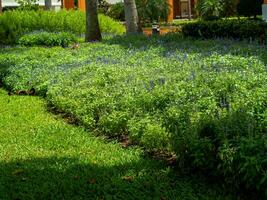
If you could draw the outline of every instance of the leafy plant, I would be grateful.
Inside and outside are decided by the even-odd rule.
[[[122,21],[125,21],[124,3],[122,2],[117,2],[119,3],[112,4],[108,10],[107,9],[106,15],[114,19]]]
[[[156,22],[162,21],[166,21],[168,16],[169,10],[169,5],[168,1],[164,0],[150,0],[146,1],[140,0],[136,0],[137,8],[140,20],[143,22],[149,22],[158,21]]]
[[[201,17],[205,20],[212,20],[217,19],[223,17],[227,17],[236,15],[237,9],[238,0],[200,0],[198,1],[197,2],[196,9],[200,17]]]
[[[36,45],[53,47],[51,46],[59,46],[66,47],[73,43],[77,42],[77,37],[74,35],[69,33],[63,32],[56,33],[42,32],[34,32],[36,33],[32,33],[24,35],[18,40],[18,44],[25,46],[34,46]]]
[[[165,0],[149,0],[145,1],[141,0],[136,0],[136,4],[139,18],[142,23],[152,22],[157,21],[166,21],[167,19],[170,7],[169,3]],[[111,17],[118,20],[123,21],[125,20],[124,5],[123,1],[109,6],[111,7],[107,10],[106,14]]]
[[[39,5],[35,3],[37,3],[37,0],[16,0],[16,1],[19,5],[19,9],[22,10],[38,10]]]
[[[210,19],[215,17],[219,17],[219,16],[222,11],[222,5],[220,0],[199,0],[197,3],[197,4],[196,8],[200,16],[204,18],[205,19]]]

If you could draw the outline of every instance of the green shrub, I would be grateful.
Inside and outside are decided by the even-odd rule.
[[[104,14],[110,9],[111,5],[111,4],[106,1],[108,0],[98,0],[98,13],[103,13]]]
[[[263,33],[264,35],[267,28],[267,23],[263,21],[259,20],[254,20],[240,19],[241,20],[235,19],[224,19],[226,20],[208,21],[199,21],[191,23],[183,24],[182,27],[182,32],[184,36],[187,36],[201,38],[220,38],[243,39],[247,39],[251,38],[254,39],[258,39]]]
[[[146,1],[140,0],[136,0],[136,3],[139,17],[142,22],[164,21],[167,21],[167,19],[169,11],[169,5],[168,1],[164,0],[150,0]]]
[[[140,0],[136,0],[136,4],[138,13],[138,15],[140,22],[145,23],[157,21],[167,21],[167,19],[169,11],[169,5],[167,1],[165,0],[150,0],[146,1]],[[105,14],[113,18],[121,21],[125,21],[124,4],[123,2],[120,2],[113,5],[111,5],[107,12]]]
[[[25,46],[48,46],[50,47],[55,46],[59,46],[66,47],[73,43],[77,42],[77,37],[73,34],[68,33],[64,32],[55,33],[43,32],[34,32],[36,33],[32,33],[24,35],[18,40],[18,44]]]
[[[8,11],[1,15],[0,16],[0,44],[14,44],[23,34],[34,31],[42,31],[40,30],[51,32],[70,32],[74,34],[81,35],[85,34],[85,13],[78,11],[70,11],[62,10],[58,12],[50,11],[43,11]],[[124,26],[115,21],[108,17],[100,14],[99,17],[101,31],[104,33],[113,34],[124,34],[125,30]]]
[[[200,16],[205,19],[210,19],[215,17],[215,18],[219,17],[221,12],[222,12],[223,7],[222,4],[223,4],[221,0],[200,0],[198,1],[197,2],[196,9],[198,12],[199,16]]]
[[[24,10],[37,10],[39,9],[39,5],[37,4],[37,0],[14,0],[19,4],[19,8],[17,9]]]
[[[196,11],[197,11],[199,16],[203,18],[205,20],[214,20],[223,17],[235,16],[236,14],[238,0],[198,0],[196,6]]]
[[[109,9],[107,10],[106,15],[114,19],[122,21],[125,21],[124,3],[122,2],[118,2],[118,3],[111,5]]]

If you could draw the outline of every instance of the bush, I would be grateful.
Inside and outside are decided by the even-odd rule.
[[[266,49],[245,43],[225,40],[204,41],[181,38],[177,35],[168,35],[163,37],[152,37],[148,40],[146,36],[138,37],[119,37],[102,43],[84,44],[78,50],[64,49],[58,47],[50,48],[42,48],[38,47],[28,48],[20,47],[9,52],[3,51],[0,55],[0,62],[11,65],[5,72],[3,83],[12,90],[28,90],[34,87],[38,94],[44,95],[49,102],[59,110],[74,116],[82,124],[87,128],[100,131],[110,137],[116,137],[120,135],[128,135],[134,144],[142,145],[146,149],[160,150],[176,153],[180,167],[188,170],[205,172],[205,175],[214,177],[218,180],[222,180],[228,188],[250,189],[254,199],[266,199],[267,170],[267,162],[266,158],[267,146],[266,130],[267,124],[267,74],[266,70],[267,56]]]
[[[196,8],[198,12],[198,13],[202,18],[207,19],[213,18],[215,17],[219,17],[221,12],[223,8],[222,3],[220,0],[199,0],[197,3]]]
[[[123,2],[118,2],[118,3],[111,5],[107,12],[106,11],[106,15],[114,19],[122,21],[125,21],[125,17],[124,4]]]
[[[136,4],[138,13],[139,19],[142,23],[150,22],[151,23],[155,21],[167,21],[167,19],[169,11],[169,5],[167,1],[165,0],[150,0],[146,1],[140,0],[136,0]],[[125,21],[124,5],[123,1],[115,4],[110,7],[106,14],[107,15],[113,18],[121,21]]]
[[[136,0],[136,3],[139,17],[141,22],[151,22],[155,21],[159,22],[160,21],[167,21],[168,14],[169,12],[169,5],[168,1],[164,0],[150,0],[146,1],[140,0]]]
[[[70,11],[62,10],[58,12],[48,11],[8,11],[0,15],[0,44],[12,44],[16,43],[19,38],[24,34],[32,31],[41,30],[51,32],[70,32],[74,34],[81,35],[85,33],[85,13],[80,11]],[[108,17],[100,14],[99,17],[101,31],[104,33],[113,34],[124,34],[125,30],[124,26]]]
[[[198,1],[197,2],[196,9],[197,11],[199,16],[203,18],[204,20],[208,20],[217,19],[221,17],[225,17],[234,16],[236,13],[237,6],[238,0],[200,0]]]
[[[107,0],[98,0],[98,13],[102,13],[105,14],[108,10],[110,8],[111,4],[108,3]]]
[[[226,20],[208,21],[199,21],[191,23],[183,24],[182,27],[182,32],[184,36],[187,36],[201,38],[221,38],[242,39],[246,39],[250,38],[257,39],[262,35],[264,35],[267,28],[267,23],[263,21],[259,20],[254,20],[240,19],[241,20],[235,19],[224,19]]]
[[[37,0],[17,0],[15,1],[19,4],[19,8],[17,9],[24,10],[35,10],[35,11],[39,9],[39,5],[37,4]]]
[[[63,32],[56,33],[42,32],[34,32],[36,33],[32,33],[24,35],[18,40],[18,44],[25,46],[46,46],[50,47],[55,46],[59,46],[66,47],[73,43],[77,42],[77,37],[74,35],[69,33]]]

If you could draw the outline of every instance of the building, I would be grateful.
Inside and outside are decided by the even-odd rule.
[[[197,0],[168,0],[168,1],[170,5],[170,13],[168,19],[170,22],[174,19],[189,18],[194,17],[194,9],[193,9]],[[58,10],[62,7],[66,9],[71,9],[75,8],[74,0],[51,0],[52,2],[52,9],[57,10]],[[3,9],[14,8],[20,5],[15,1],[17,0],[2,0],[2,5]],[[85,11],[85,0],[78,0],[78,9]],[[35,3],[42,7],[46,6],[45,5],[45,0],[39,0]],[[123,0],[106,0],[111,4],[113,4],[119,2],[123,2]]]
[[[72,9],[75,7],[74,4],[74,0],[51,0],[52,2],[52,9],[54,10],[58,10],[62,7],[68,9]],[[2,8],[5,9],[18,7],[20,5],[15,1],[17,0],[2,0]],[[78,0],[78,8],[81,10],[85,10],[85,0]],[[37,0],[36,4],[42,7],[46,6],[45,5],[45,0]],[[106,1],[112,4],[123,1],[124,0],[108,0]]]
[[[18,7],[20,5],[15,1],[17,0],[2,0],[2,4],[3,10],[5,9]],[[59,10],[61,7],[61,1],[59,0],[51,0],[52,4],[52,9],[57,10]],[[45,0],[37,0],[36,4],[37,4],[42,7],[46,6],[45,5]]]
[[[168,21],[172,21],[173,19],[177,19],[190,18],[194,17],[194,8],[197,1],[198,0],[168,0],[170,5],[170,11],[168,19]]]
[[[85,1],[87,0],[78,0],[78,9],[85,11],[86,7],[85,9]],[[123,0],[105,0],[110,4],[115,4],[121,2],[123,2]],[[74,0],[65,0],[68,1],[73,1],[72,5],[74,5]]]
[[[197,0],[168,0],[170,7],[170,11],[168,19],[169,23],[170,22],[174,19],[191,18],[194,16],[194,7]],[[78,0],[78,8],[85,11],[85,0]],[[114,3],[121,2],[124,0],[108,0],[109,3]],[[74,1],[72,0],[64,0],[67,1]]]

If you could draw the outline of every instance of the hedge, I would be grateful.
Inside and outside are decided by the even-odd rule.
[[[261,35],[265,35],[267,27],[267,23],[263,21],[259,20],[239,19],[241,20],[235,19],[221,19],[223,20],[209,21],[198,21],[191,23],[183,24],[182,27],[182,32],[184,36],[194,37],[199,38],[219,38],[242,39],[246,39],[251,38],[253,39],[258,38],[263,36]]]

